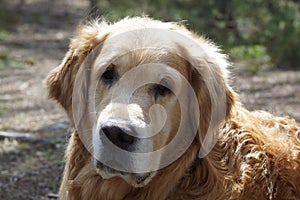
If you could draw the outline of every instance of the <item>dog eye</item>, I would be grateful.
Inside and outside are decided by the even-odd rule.
[[[110,84],[115,80],[116,74],[114,67],[115,66],[109,66],[106,70],[102,75],[101,78],[105,84]]]
[[[163,97],[172,92],[171,91],[168,87],[167,87],[160,84],[159,84],[155,86],[155,99],[157,99],[157,97]]]

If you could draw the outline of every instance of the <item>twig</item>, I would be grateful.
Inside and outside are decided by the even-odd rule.
[[[57,199],[59,198],[59,195],[54,193],[50,193],[52,192],[48,193],[48,198]]]
[[[2,140],[6,138],[13,139],[20,141],[22,141],[34,143],[41,142],[45,143],[49,143],[49,141],[45,138],[40,137],[36,136],[35,135],[30,133],[12,132],[0,131],[0,140]]]

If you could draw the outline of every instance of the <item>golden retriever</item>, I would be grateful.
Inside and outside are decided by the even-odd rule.
[[[288,117],[276,117],[264,111],[249,112],[240,103],[237,95],[228,84],[227,59],[216,46],[206,39],[189,31],[182,24],[162,22],[145,17],[124,18],[116,23],[109,23],[104,20],[98,20],[79,26],[77,34],[71,41],[69,50],[61,64],[50,73],[46,83],[49,90],[49,97],[58,101],[66,111],[70,119],[72,132],[66,153],[66,162],[59,194],[60,199],[156,200],[171,199],[300,199],[300,125]]]

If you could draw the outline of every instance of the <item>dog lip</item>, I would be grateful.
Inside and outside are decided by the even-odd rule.
[[[98,163],[96,163],[96,167],[101,170],[102,169],[104,169],[108,171],[109,173],[114,174],[119,174],[123,175],[124,173],[124,172],[111,168],[103,164],[99,161],[95,161]]]
[[[96,161],[96,166],[98,170],[105,170],[105,171],[113,176],[120,176],[118,177],[127,176],[125,175],[133,176],[135,181],[135,187],[142,187],[146,185],[145,182],[151,175],[151,172],[146,173],[144,174],[132,173],[128,173],[111,168],[105,165],[99,161]]]
[[[142,184],[146,179],[150,177],[151,174],[149,173],[144,174],[146,175],[141,176],[137,176],[136,179],[137,184]]]

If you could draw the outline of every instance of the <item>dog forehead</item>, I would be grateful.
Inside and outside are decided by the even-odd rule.
[[[137,30],[144,30],[142,31],[154,29],[153,30],[157,29],[166,30],[172,30],[177,28],[179,26],[175,23],[171,22],[164,22],[147,18],[142,18],[137,17],[133,18],[127,18],[112,24],[107,28],[107,31],[113,36],[118,35],[125,32],[133,32]]]
[[[167,50],[147,49],[135,49],[122,54],[122,53],[114,55],[112,59],[110,59],[105,65],[113,64],[120,75],[121,75],[135,68],[145,67],[150,69],[148,70],[144,70],[142,71],[150,76],[154,74],[156,75],[161,74],[174,74],[175,71],[181,74],[184,78],[189,79],[189,63],[175,52],[171,52]],[[101,63],[101,59],[97,59],[100,61]]]
[[[124,51],[126,52],[135,49],[161,49],[159,50],[175,48],[177,42],[184,39],[184,31],[179,29],[175,24],[169,23],[150,23],[148,22],[142,23],[139,20],[138,23],[128,24],[128,21],[125,27],[123,23],[117,23],[112,25],[106,32],[107,36],[104,42],[104,49],[107,48],[111,49],[112,48],[119,52]]]

